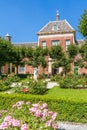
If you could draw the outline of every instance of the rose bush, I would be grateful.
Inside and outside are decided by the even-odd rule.
[[[19,101],[15,103],[10,110],[6,112],[6,116],[1,116],[0,125],[0,130],[54,130],[58,129],[58,125],[56,120],[57,112],[50,111],[48,108],[48,105],[45,103],[41,104],[39,101],[37,104],[31,104],[31,102],[29,102]]]

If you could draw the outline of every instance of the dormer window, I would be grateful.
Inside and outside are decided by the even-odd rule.
[[[54,31],[58,31],[59,29],[58,25],[54,25],[53,27],[52,25],[52,30]]]

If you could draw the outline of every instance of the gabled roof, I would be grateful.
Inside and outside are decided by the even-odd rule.
[[[51,21],[46,25],[37,33],[38,35],[43,34],[54,34],[57,33],[55,34],[60,33],[66,33],[75,32],[75,31],[71,25],[66,21],[68,20],[60,20],[56,21]],[[57,30],[53,30],[53,26],[57,26],[59,28]]]

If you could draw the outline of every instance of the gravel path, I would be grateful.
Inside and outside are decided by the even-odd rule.
[[[59,128],[58,126],[59,129],[57,130],[87,130],[87,124],[81,123],[76,123],[62,122],[58,122]]]

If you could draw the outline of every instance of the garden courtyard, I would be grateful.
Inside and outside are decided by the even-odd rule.
[[[22,77],[18,76],[14,76],[2,77],[0,81],[0,118],[0,129],[14,130],[35,130],[33,129],[40,130],[55,130],[59,128],[58,122],[65,122],[84,123],[82,124],[87,123],[87,87],[86,76],[80,76],[70,75],[65,77],[57,75],[56,76],[52,76],[48,81],[45,76],[43,77],[40,76],[37,82],[32,79],[31,76]],[[47,88],[47,83],[56,83],[54,87],[50,88],[51,87]]]

